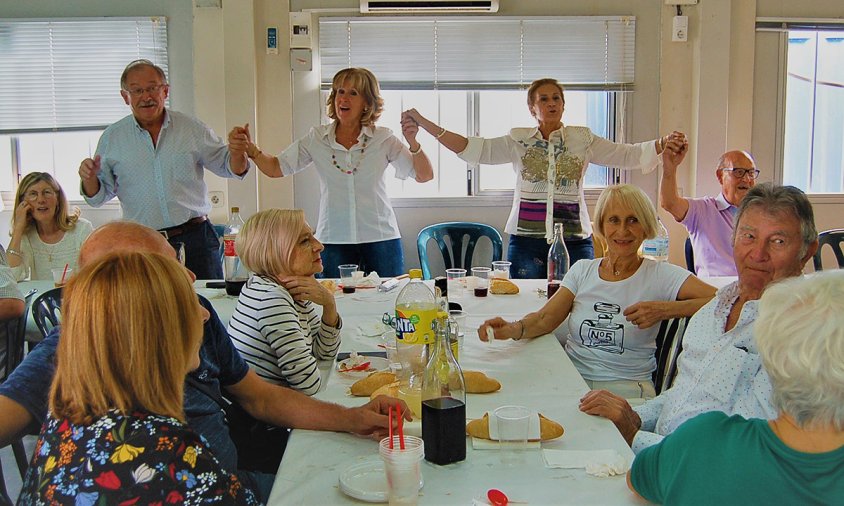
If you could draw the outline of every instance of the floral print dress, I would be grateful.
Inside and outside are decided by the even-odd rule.
[[[70,504],[77,506],[112,505],[220,504],[258,504],[251,491],[243,486],[236,476],[223,469],[202,438],[177,419],[146,413],[121,414],[113,409],[89,425],[79,425],[49,417],[36,444],[32,461],[25,478],[18,504],[35,505]]]

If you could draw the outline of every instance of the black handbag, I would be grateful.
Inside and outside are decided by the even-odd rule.
[[[285,450],[290,431],[289,427],[277,427],[256,419],[238,404],[228,400],[205,384],[188,375],[185,380],[192,386],[214,400],[225,414],[230,436],[237,450],[238,464],[238,470],[244,470],[270,474],[276,474]]]

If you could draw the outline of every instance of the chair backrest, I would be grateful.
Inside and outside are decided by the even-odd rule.
[[[49,334],[52,329],[60,324],[61,320],[62,287],[58,287],[47,291],[38,296],[32,304],[32,314],[35,321],[36,325],[44,338]]]
[[[685,258],[688,270],[696,275],[696,271],[694,258],[694,254],[690,237],[687,237],[684,246]]]
[[[0,321],[0,382],[1,384],[23,359],[25,339],[26,326],[31,303],[36,291],[32,290],[25,297],[25,308],[22,316]]]
[[[824,245],[829,245],[834,253],[839,268],[844,268],[844,254],[842,250],[841,244],[844,239],[844,229],[833,229],[819,233],[818,239],[819,243],[818,249],[813,258],[814,267],[816,271],[822,270],[822,251]]]
[[[684,317],[661,321],[660,327],[657,338],[657,348],[655,354],[657,362],[657,367],[653,374],[653,378],[655,389],[657,394],[670,388],[672,384],[677,371],[677,359],[682,349],[682,342],[685,329],[689,319]]]
[[[502,260],[503,251],[503,243],[501,235],[494,227],[486,224],[471,222],[448,222],[429,225],[421,230],[417,238],[417,246],[419,258],[424,278],[429,280],[433,277],[431,271],[427,248],[427,244],[431,239],[435,240],[439,249],[443,256],[443,260],[446,269],[453,268],[464,268],[468,270],[471,266],[474,253],[478,240],[482,237],[488,237],[492,244],[492,261]]]

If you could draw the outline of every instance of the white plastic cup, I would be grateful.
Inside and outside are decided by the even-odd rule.
[[[459,298],[463,296],[465,287],[467,270],[460,268],[446,269],[447,279],[447,286],[448,296],[450,299],[455,298]]]
[[[390,437],[381,440],[379,446],[379,453],[384,462],[388,488],[388,499],[390,505],[417,505],[421,479],[421,462],[424,457],[424,447],[423,440],[419,437],[404,435],[404,450],[401,449],[400,437],[396,435],[392,438],[394,447],[390,450]]]
[[[448,310],[449,318],[457,324],[458,338],[458,354],[462,356],[464,338],[466,329],[466,322],[469,314],[463,310]]]
[[[492,276],[494,278],[498,278],[509,279],[510,275],[510,270],[511,262],[507,261],[495,261],[491,263],[493,271]]]
[[[501,462],[506,465],[515,465],[521,462],[522,454],[527,448],[528,434],[532,412],[528,408],[521,406],[503,406],[493,410],[493,416],[497,425]]]
[[[394,372],[399,371],[402,367],[401,362],[398,357],[395,330],[391,330],[383,333],[382,336],[383,342],[390,368]]]
[[[344,264],[338,266],[340,277],[340,282],[343,286],[343,293],[354,293],[357,285],[357,279],[355,279],[354,274],[358,269],[358,264]]]
[[[483,297],[487,296],[491,271],[491,269],[487,267],[473,267],[471,270],[475,283],[474,288],[474,296]]]
[[[72,273],[73,269],[68,267],[65,272],[65,267],[59,267],[51,269],[51,270],[55,287],[59,287],[64,285],[69,280]]]

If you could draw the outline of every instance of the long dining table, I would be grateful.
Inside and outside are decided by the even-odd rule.
[[[480,298],[470,294],[450,300],[461,304],[468,315],[463,350],[458,358],[462,368],[483,371],[500,382],[503,386],[498,392],[481,395],[468,394],[466,403],[467,419],[478,418],[502,405],[523,405],[561,424],[566,432],[561,438],[541,443],[542,449],[581,450],[614,450],[630,461],[634,454],[609,420],[584,414],[578,410],[578,401],[587,391],[587,387],[554,335],[549,334],[532,340],[483,342],[478,339],[476,329],[485,320],[494,316],[515,320],[540,307],[547,299],[536,291],[546,285],[543,280],[519,280],[520,293],[516,295],[491,295]],[[536,504],[637,504],[634,496],[629,492],[623,475],[601,478],[588,475],[583,469],[546,468],[539,448],[525,451],[519,466],[503,465],[498,450],[474,449],[468,436],[466,461],[444,466],[422,462],[423,484],[419,504],[472,504],[474,498],[486,497],[486,490],[493,488],[503,490],[511,499]],[[277,474],[269,504],[276,505],[325,504],[359,504],[358,500],[344,494],[339,487],[339,475],[351,466],[378,458],[378,445],[374,440],[346,433],[293,430]],[[374,351],[382,340],[376,331],[384,313],[393,314],[399,289],[386,293],[359,289],[355,294],[338,296],[337,304],[344,321],[341,351]],[[355,380],[331,366],[323,389],[315,397],[347,406],[363,405],[369,399],[351,397],[347,390]]]

